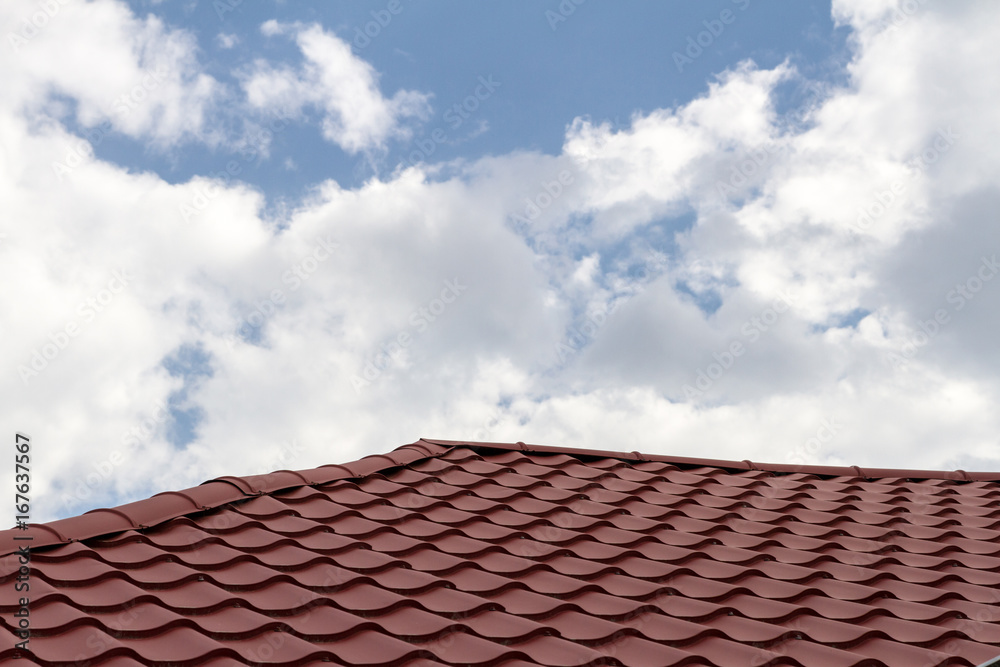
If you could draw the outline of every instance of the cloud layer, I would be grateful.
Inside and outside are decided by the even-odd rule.
[[[35,494],[49,519],[104,500],[123,501],[217,476],[322,465],[392,448],[422,436],[506,440],[763,461],[973,469],[1000,468],[997,401],[1000,227],[995,224],[1000,153],[989,149],[998,101],[1000,10],[984,4],[834,2],[834,16],[852,30],[853,55],[843,87],[821,82],[802,107],[777,112],[778,87],[808,84],[790,63],[768,70],[747,62],[722,74],[693,102],[634,116],[627,128],[570,118],[560,155],[520,152],[457,165],[410,167],[352,189],[323,181],[279,223],[264,217],[264,195],[242,184],[199,177],[178,185],[95,158],[74,123],[161,145],[219,141],[212,110],[224,99],[242,99],[203,71],[192,37],[108,0],[65,5],[31,36],[3,50],[0,67],[11,84],[0,105],[0,189],[6,212],[0,253],[11,288],[0,293],[5,422],[38,440]],[[314,108],[324,136],[350,154],[379,149],[427,114],[428,95],[404,90],[384,98],[374,69],[322,27],[268,23],[273,39],[294,38],[303,59],[293,66],[260,61],[241,78],[246,105],[265,112],[285,103],[301,124]],[[3,34],[20,36],[36,5],[10,2],[0,12]],[[115,113],[115,101],[158,76],[128,113]]]

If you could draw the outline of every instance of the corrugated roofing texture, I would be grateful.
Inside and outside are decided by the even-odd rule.
[[[300,665],[674,665],[839,667],[977,665],[1000,654],[1000,487],[996,482],[819,475],[684,464],[584,452],[576,454],[433,444],[424,453],[345,469],[307,484],[288,478],[288,487],[142,528],[33,551],[31,658],[43,664]],[[0,658],[14,658],[14,559],[2,560]],[[250,481],[231,479],[241,494],[260,492]]]

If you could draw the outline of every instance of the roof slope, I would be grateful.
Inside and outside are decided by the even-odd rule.
[[[1000,474],[782,466],[508,444],[420,440],[393,452],[341,466],[244,478],[221,478],[188,490],[19,531],[0,532],[0,660],[22,655],[42,664],[301,665],[671,665],[844,667],[978,665],[1000,654]],[[27,536],[32,546],[30,655],[16,649],[15,614],[16,538]]]

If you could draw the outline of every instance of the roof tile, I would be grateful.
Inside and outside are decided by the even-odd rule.
[[[782,466],[512,444],[423,441],[345,465],[210,481],[196,488],[27,529],[32,541],[32,657],[46,665],[91,659],[104,666],[124,664],[433,665],[766,665],[881,667],[889,665],[978,665],[1000,651],[1000,474]],[[0,660],[19,654],[9,621],[18,604],[1,599]],[[17,573],[17,558],[0,558],[0,585],[10,585]],[[0,535],[3,556],[17,549],[12,530]]]

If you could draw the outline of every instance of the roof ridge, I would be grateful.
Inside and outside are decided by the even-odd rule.
[[[638,453],[609,450],[598,450],[527,444],[523,442],[507,443],[420,439],[424,442],[446,446],[484,447],[507,450],[541,453],[559,453],[571,455],[583,455],[630,460],[659,462],[695,466],[714,467],[745,471],[749,470],[785,474],[806,474],[831,477],[852,477],[864,479],[898,478],[907,479],[935,479],[961,482],[1000,481],[1000,472],[968,472],[964,470],[946,471],[884,468],[861,468],[857,466],[831,466],[767,463],[755,462],[745,459],[740,461]]]
[[[1000,473],[970,473],[963,470],[937,471],[826,466],[812,466],[684,457],[528,444],[523,442],[509,443],[419,438],[416,442],[403,445],[388,453],[368,455],[356,461],[343,464],[327,464],[311,469],[297,471],[283,470],[252,476],[224,476],[205,481],[198,486],[178,491],[165,491],[144,499],[116,507],[90,510],[82,515],[40,524],[29,524],[25,531],[14,528],[0,532],[0,556],[11,554],[26,543],[35,548],[73,542],[129,530],[140,530],[197,512],[211,510],[236,501],[268,494],[290,488],[323,484],[338,480],[364,477],[394,467],[404,466],[426,458],[438,456],[455,447],[479,448],[611,458],[641,462],[658,462],[697,467],[712,467],[732,470],[858,478],[866,480],[893,478],[949,480],[959,482],[1000,481]]]
[[[230,503],[295,487],[323,484],[338,480],[364,477],[389,468],[402,466],[442,453],[451,447],[422,440],[401,446],[387,454],[369,455],[348,464],[328,464],[312,469],[297,471],[283,470],[252,476],[224,476],[208,480],[195,487],[177,491],[164,491],[147,498],[111,508],[96,508],[81,515],[39,524],[29,523],[27,529],[12,528],[0,532],[0,557],[15,553],[19,547],[28,546],[36,548],[69,543],[130,530],[150,528],[170,520],[202,511],[212,510]]]

